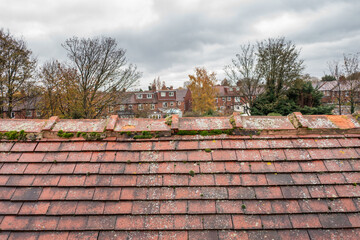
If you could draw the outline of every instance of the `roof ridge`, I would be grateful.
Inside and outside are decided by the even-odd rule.
[[[156,119],[138,118],[126,119],[120,118],[116,115],[112,115],[107,119],[61,119],[56,116],[51,117],[48,119],[0,119],[0,138],[13,139],[7,135],[13,131],[27,133],[28,139],[35,140],[41,138],[64,138],[83,137],[87,140],[99,140],[111,137],[119,137],[123,136],[127,138],[142,139],[146,139],[162,137],[171,137],[175,135],[196,135],[207,136],[224,134],[242,136],[273,135],[309,135],[314,134],[327,135],[360,134],[360,125],[356,116],[348,115],[303,115],[299,112],[294,112],[287,116],[243,116],[238,113],[225,117],[213,117],[209,118],[205,117],[198,118],[186,117],[181,118],[177,115],[173,115],[165,119]]]

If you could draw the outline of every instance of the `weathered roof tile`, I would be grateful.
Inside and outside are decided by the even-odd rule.
[[[296,114],[290,117],[244,117],[234,116],[235,123],[243,127],[242,131],[255,130],[248,135],[179,136],[173,134],[178,130],[223,130],[232,128],[230,119],[225,117],[205,119],[178,118],[178,128],[168,125],[162,120],[128,120],[113,118],[106,120],[56,120],[41,140],[29,141],[17,141],[1,140],[0,145],[0,225],[4,237],[73,239],[84,238],[144,238],[165,239],[172,236],[178,239],[207,238],[231,239],[239,237],[252,239],[270,237],[275,238],[314,239],[332,236],[336,238],[357,237],[360,224],[358,213],[360,208],[359,165],[360,142],[357,124],[350,116],[304,116]],[[72,139],[56,138],[55,133],[60,127],[65,131],[107,131],[108,137],[101,140]],[[128,124],[134,123],[132,132],[142,129],[146,131],[174,131],[172,136],[135,140],[119,133]],[[270,135],[258,134],[257,130],[266,131]],[[282,131],[269,132],[278,129]]]

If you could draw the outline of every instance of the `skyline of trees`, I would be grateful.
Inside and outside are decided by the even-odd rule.
[[[62,45],[67,54],[69,61],[65,63],[57,60],[49,60],[37,67],[37,62],[23,39],[17,39],[8,32],[0,29],[0,110],[2,114],[6,109],[8,118],[17,103],[31,96],[43,96],[40,106],[44,111],[44,116],[56,114],[67,118],[98,118],[107,106],[113,102],[121,92],[134,86],[142,76],[135,65],[128,63],[125,55],[126,51],[118,46],[116,40],[110,37],[81,38],[73,37],[66,40]],[[300,52],[292,42],[281,37],[276,39],[270,38],[253,44],[241,45],[240,52],[236,54],[231,64],[224,67],[227,78],[221,81],[227,85],[240,87],[242,99],[252,107],[256,102],[255,96],[261,94],[264,89],[268,97],[268,102],[274,102],[286,95],[287,91],[302,74],[304,69],[303,60],[299,58]],[[359,78],[358,58],[359,54],[344,54],[342,65],[335,61],[329,75],[325,75],[322,80],[327,81],[335,79],[345,78],[350,85],[350,95],[347,99],[351,106],[351,112],[355,111],[355,94],[359,89],[359,82],[352,78]],[[206,72],[205,68],[196,68],[196,75],[188,75],[193,82],[198,78],[205,77],[203,70]],[[155,88],[162,89],[165,82],[161,83],[159,77],[149,84],[149,89]],[[208,76],[214,86],[218,82],[213,73]],[[340,111],[342,99],[340,95],[339,99]],[[196,107],[201,113],[205,110]],[[212,95],[210,89],[208,95]]]

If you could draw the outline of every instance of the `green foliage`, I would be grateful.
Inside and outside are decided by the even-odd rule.
[[[179,130],[177,133],[177,135],[197,135],[198,133],[198,131],[194,130]]]
[[[210,151],[211,153],[211,149],[207,148],[206,147],[205,152],[209,153]]]
[[[135,134],[134,139],[150,139],[154,137],[155,136],[151,133],[147,131],[142,131],[140,135],[136,135]]]
[[[230,120],[230,123],[234,129],[236,126],[236,124],[234,116],[231,116],[229,122]]]
[[[216,129],[212,130],[208,130],[210,131],[204,130],[205,131],[188,130],[179,130],[177,133],[177,135],[195,135],[200,134],[198,135],[205,136],[218,135],[223,134],[232,135],[233,131],[233,129],[227,129],[223,130]]]
[[[190,176],[194,177],[195,176],[195,172],[192,170],[190,170],[189,173]]]
[[[246,210],[246,205],[242,204],[241,208],[244,210],[245,208]]]
[[[274,112],[270,112],[272,113],[267,114],[267,116],[283,116],[281,114]]]
[[[25,140],[27,139],[27,135],[24,130],[19,131],[21,132],[13,131],[6,132],[4,133],[0,133],[0,139],[4,138],[8,140]]]
[[[276,98],[272,93],[266,92],[257,97],[251,110],[252,115],[266,115],[276,113],[281,114],[283,117],[293,112],[300,112],[305,115],[312,114],[310,115],[325,114],[330,114],[335,106],[326,106],[321,104],[322,93],[312,87],[311,82],[305,81],[301,79],[297,79],[293,84],[284,94],[279,96]]]
[[[74,137],[74,133],[68,132],[64,132],[63,130],[59,130],[57,134],[57,136],[61,137],[62,138],[70,138]]]
[[[167,125],[171,126],[172,122],[172,116],[171,115],[167,117],[166,116],[165,122]]]
[[[333,81],[337,79],[333,76],[331,75],[330,75],[326,75],[322,77],[321,80],[322,81]]]

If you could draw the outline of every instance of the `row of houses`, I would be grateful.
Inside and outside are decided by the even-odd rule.
[[[123,92],[119,94],[119,98],[112,104],[109,107],[106,114],[111,115],[116,114],[121,118],[132,118],[136,117],[153,118],[157,119],[162,118],[170,114],[177,114],[181,116],[185,113],[192,110],[191,105],[192,100],[190,90],[186,88],[182,88],[174,89],[172,87],[164,89],[145,91],[141,91]],[[217,94],[214,101],[219,112],[225,114],[231,114],[233,111],[246,113],[249,107],[247,104],[243,104],[244,100],[240,98],[240,88],[236,87],[222,86],[219,85],[215,86]],[[26,119],[41,118],[42,114],[37,108],[40,97],[36,97],[15,106],[11,115],[12,118]]]
[[[190,90],[186,88],[182,88],[174,89],[172,87],[157,90],[124,92],[120,94],[118,99],[109,107],[107,114],[111,115],[116,114],[121,118],[132,118],[136,117],[153,118],[162,118],[170,114],[177,114],[181,116],[185,113],[191,111],[191,104],[192,100]],[[340,81],[311,81],[314,87],[323,93],[322,103],[327,104],[338,104],[339,90],[343,104],[343,114],[350,114],[350,108],[346,106],[347,100],[351,94],[355,95],[355,102],[360,104],[360,87],[354,85],[355,82]],[[215,98],[215,104],[218,111],[224,114],[230,114],[234,112],[248,113],[249,106],[241,96],[240,91],[240,87],[236,86],[225,86],[217,85],[215,87],[217,94]],[[30,118],[41,118],[41,113],[37,108],[38,97],[27,101],[22,104],[15,106],[11,115],[12,118],[19,118],[23,119]]]
[[[153,118],[161,118],[170,114],[177,114],[181,116],[186,112],[191,111],[191,103],[192,99],[190,89],[185,88],[174,89],[170,88],[166,89],[148,91],[126,92],[124,97],[110,107],[110,112],[118,114],[122,118],[144,117]],[[246,112],[248,105],[242,103],[240,96],[240,87],[219,86],[219,85],[215,87],[217,94],[215,98],[215,103],[218,111],[225,114],[235,111],[240,112]]]
[[[335,104],[334,114],[339,114],[338,106],[339,98],[341,103],[342,109],[342,114],[350,114],[350,105],[349,107],[350,98],[353,98],[353,100],[356,105],[360,104],[360,82],[357,80],[346,80],[342,81],[313,81],[312,83],[314,88],[318,89],[323,95],[322,102],[325,104]]]

